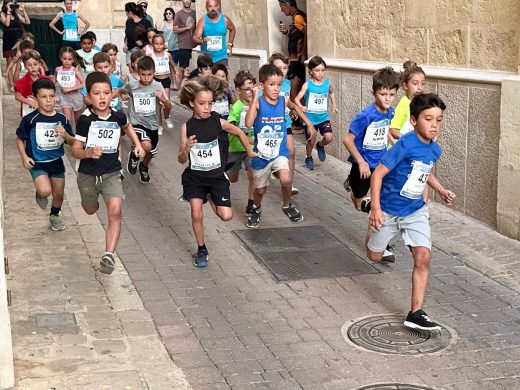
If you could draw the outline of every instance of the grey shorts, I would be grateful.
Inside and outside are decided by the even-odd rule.
[[[79,111],[83,109],[84,107],[83,99],[80,93],[78,92],[71,93],[67,94],[64,94],[60,92],[56,95],[59,96],[59,103],[60,107],[71,107],[73,111]]]
[[[249,169],[251,162],[251,158],[247,154],[247,152],[228,152],[228,166],[230,167],[227,172],[228,173],[234,175],[238,174],[243,165],[245,169]]]
[[[289,162],[287,157],[283,156],[279,156],[262,169],[253,169],[253,173],[255,188],[260,188],[267,187],[272,174],[280,170],[284,169],[289,170]]]
[[[427,205],[423,205],[420,209],[405,217],[396,217],[384,212],[385,222],[378,231],[372,229],[370,238],[367,244],[368,249],[373,252],[383,252],[393,237],[399,232],[406,246],[415,247],[426,247],[431,250],[431,231],[429,223],[429,213]]]
[[[83,206],[91,206],[97,204],[98,202],[99,195],[102,195],[105,202],[114,197],[124,199],[124,194],[121,180],[120,171],[111,173],[100,176],[94,176],[79,172],[77,175],[77,182],[81,197],[81,202]]]

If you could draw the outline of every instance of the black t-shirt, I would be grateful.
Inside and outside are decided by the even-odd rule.
[[[88,109],[86,109],[77,121],[77,125],[75,138],[84,143],[85,149],[101,146],[103,150],[101,158],[97,159],[87,158],[81,160],[78,171],[93,176],[99,176],[119,171],[122,167],[119,158],[119,142],[121,133],[121,129],[127,125],[127,119],[124,113],[112,111],[108,117],[104,118],[99,117]]]
[[[220,115],[213,111],[208,119],[197,119],[193,117],[186,122],[186,130],[187,138],[195,134],[197,142],[192,148],[188,156],[189,160],[189,165],[186,169],[193,174],[209,177],[213,177],[221,175],[225,171],[227,163],[229,142],[227,133],[222,129]],[[220,166],[215,165],[216,161],[220,161]],[[197,161],[192,161],[193,157]],[[218,150],[218,158],[217,155],[217,148]]]
[[[129,51],[137,46],[136,41],[137,37],[136,35],[136,31],[139,25],[143,33],[149,28],[154,26],[145,18],[138,22],[134,22],[132,19],[127,19],[125,26],[125,36],[127,40],[127,46]]]

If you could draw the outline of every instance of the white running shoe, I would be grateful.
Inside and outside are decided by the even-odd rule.
[[[163,127],[161,126],[159,126],[158,131],[158,135],[163,135]]]
[[[170,118],[168,117],[167,119],[166,117],[164,121],[168,129],[173,129],[174,126]]]

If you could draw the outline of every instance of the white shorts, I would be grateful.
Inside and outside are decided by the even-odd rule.
[[[415,247],[426,247],[431,250],[431,231],[429,223],[429,213],[427,205],[425,205],[408,216],[402,217],[393,216],[383,212],[385,220],[384,224],[377,231],[373,229],[367,244],[368,249],[373,252],[383,252],[393,237],[399,232],[406,246]]]
[[[289,162],[287,157],[283,156],[279,156],[262,169],[253,169],[253,175],[255,188],[262,188],[268,186],[271,174],[284,169],[289,170]]]

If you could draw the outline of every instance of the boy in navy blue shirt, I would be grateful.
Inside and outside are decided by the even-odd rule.
[[[38,79],[32,85],[32,92],[38,104],[38,109],[23,117],[16,132],[17,137],[16,142],[18,151],[22,160],[23,165],[31,174],[36,190],[36,202],[44,210],[48,205],[48,196],[52,195],[52,205],[49,218],[50,228],[54,231],[63,231],[65,227],[60,216],[60,212],[64,197],[65,169],[62,157],[64,153],[63,143],[73,144],[74,138],[70,124],[64,115],[54,110],[55,98],[55,86],[53,82],[47,79]]]
[[[412,292],[411,309],[404,323],[407,327],[424,330],[440,330],[440,326],[431,320],[422,309],[429,273],[429,266],[431,255],[431,243],[428,207],[424,200],[423,194],[427,184],[434,189],[447,204],[451,204],[455,198],[455,194],[443,187],[432,172],[434,164],[441,156],[441,149],[434,140],[438,136],[445,106],[442,100],[436,94],[421,94],[414,97],[410,106],[410,120],[415,130],[400,138],[384,157],[372,174],[371,192],[371,210],[366,245],[369,259],[377,262],[382,260],[384,251],[393,236],[399,232],[412,253],[414,264],[412,276]]]

